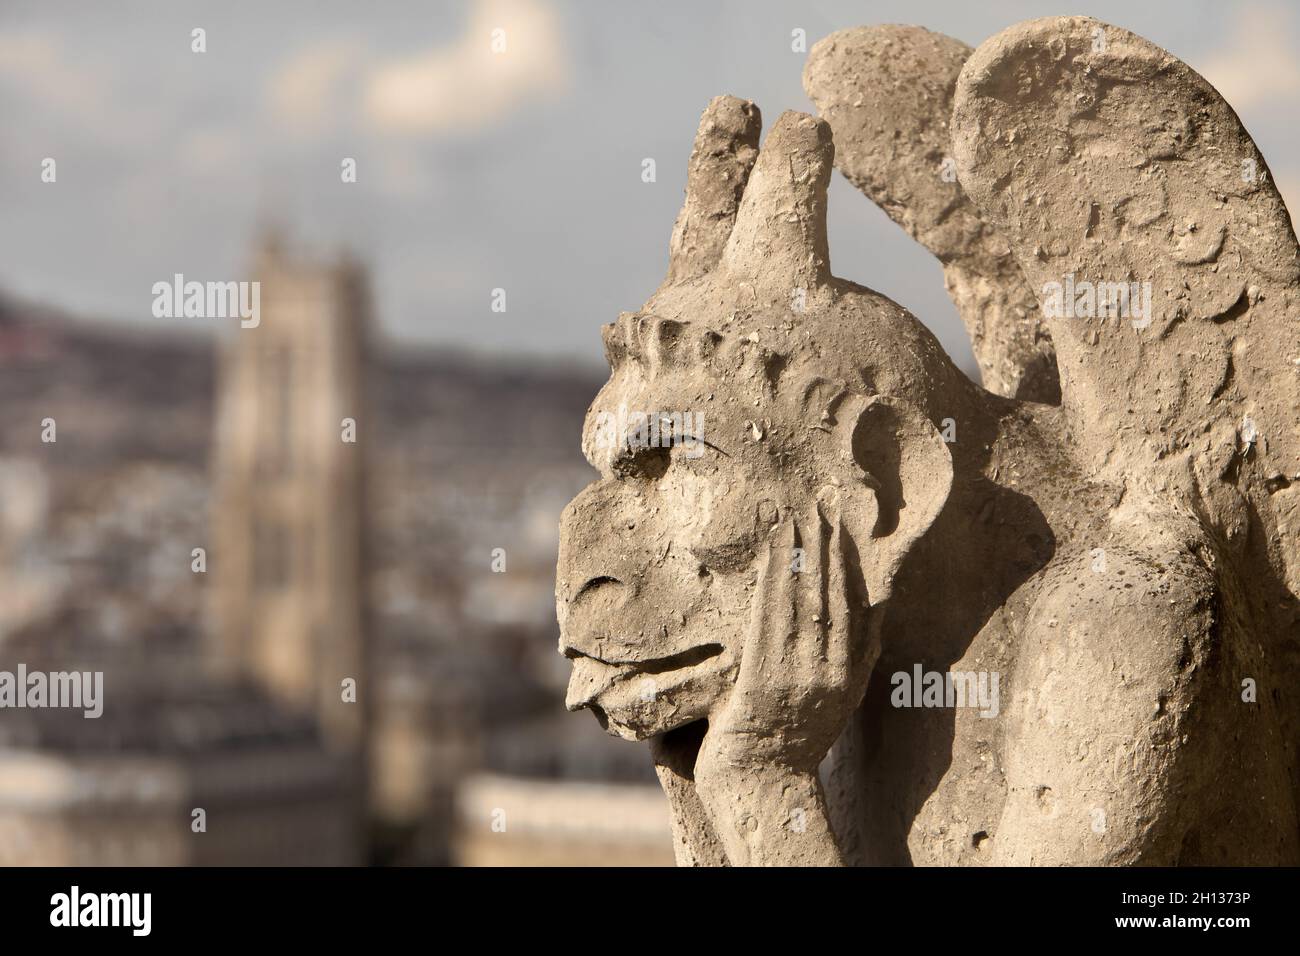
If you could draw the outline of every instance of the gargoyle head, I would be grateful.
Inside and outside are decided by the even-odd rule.
[[[705,112],[691,160],[686,202],[673,233],[668,279],[641,312],[625,314],[603,331],[611,376],[591,407],[584,426],[583,450],[601,476],[568,505],[562,518],[557,597],[562,653],[573,661],[568,708],[590,707],[611,733],[638,740],[705,718],[730,693],[739,666],[751,607],[761,601],[758,562],[779,541],[791,541],[790,570],[819,576],[823,588],[843,588],[863,647],[872,639],[869,609],[884,602],[902,557],[931,524],[948,496],[953,464],[927,409],[911,400],[946,384],[932,380],[939,347],[912,317],[882,296],[830,277],[824,209],[832,148],[827,124],[794,112],[782,116],[758,154],[759,116],[752,104],[722,96]],[[826,553],[810,523],[822,521],[829,506],[850,540],[844,556]]]

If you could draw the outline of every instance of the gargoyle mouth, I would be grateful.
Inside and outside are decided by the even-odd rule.
[[[577,710],[589,706],[616,688],[621,688],[620,692],[635,694],[634,685],[638,679],[649,680],[666,673],[675,674],[683,672],[688,677],[691,669],[721,655],[724,646],[713,642],[667,656],[637,661],[621,661],[600,658],[570,647],[564,649],[564,655],[573,661],[573,667],[565,702],[568,710]]]
[[[724,647],[718,643],[706,643],[668,656],[638,660],[605,659],[571,647],[565,649],[565,656],[570,659],[586,657],[611,667],[627,667],[637,673],[654,674],[662,673],[696,665],[721,654]]]

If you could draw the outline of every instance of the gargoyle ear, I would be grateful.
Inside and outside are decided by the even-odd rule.
[[[905,556],[932,525],[949,497],[954,469],[950,453],[939,431],[919,409],[907,402],[887,397],[849,396],[835,412],[838,433],[843,427],[844,455],[852,460],[862,494],[840,492],[840,519],[855,542],[872,605],[888,598],[894,577]]]

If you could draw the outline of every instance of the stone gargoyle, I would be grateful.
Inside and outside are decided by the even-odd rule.
[[[567,706],[590,709],[611,734],[650,743],[682,864],[1297,864],[1296,686],[1300,657],[1300,254],[1287,212],[1261,155],[1228,104],[1190,67],[1129,31],[1069,16],[1017,24],[974,49],[917,27],[861,28],[826,37],[809,54],[804,85],[823,118],[786,112],[759,145],[759,110],[732,96],[713,100],[700,123],[665,281],[644,306],[603,330],[611,376],[589,410],[582,447],[600,477],[569,504],[562,519],[557,595],[562,651],[573,663]],[[948,290],[971,333],[985,388],[964,377],[924,326],[895,302],[830,273],[825,215],[831,163],[942,261]]]

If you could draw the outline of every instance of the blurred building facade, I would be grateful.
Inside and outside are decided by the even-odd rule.
[[[102,718],[88,721],[77,711],[29,710],[6,712],[0,723],[0,865],[125,866],[150,865],[346,865],[358,862],[360,849],[346,806],[350,783],[347,765],[322,744],[314,724],[289,713],[254,688],[214,682],[195,672],[191,662],[165,661],[86,648],[80,653],[42,654],[38,633],[18,641],[22,659],[32,665],[102,669],[107,703]]]
[[[204,581],[212,558],[211,615],[167,623],[129,612],[106,623],[102,612],[122,600],[137,553],[86,548],[108,577],[89,595],[77,589],[77,561],[46,553],[46,574],[24,574],[23,601],[0,633],[0,665],[103,674],[105,699],[100,717],[46,708],[0,711],[0,862],[138,864],[353,864],[366,860],[363,793],[366,708],[340,691],[344,677],[361,686],[366,678],[362,598],[362,456],[323,424],[345,406],[360,416],[365,308],[364,277],[356,267],[320,268],[290,260],[276,244],[267,244],[255,267],[264,295],[261,322],[227,346],[220,381],[215,517],[207,530],[170,535],[166,499],[128,492],[138,536],[166,554],[167,564],[147,558],[139,576],[153,585],[185,578],[179,559],[188,547],[191,577]],[[0,461],[0,476],[24,489],[6,515],[0,562],[28,570],[42,548],[32,531],[48,528],[50,490],[38,460]],[[43,464],[57,470],[59,437],[47,428]],[[82,409],[71,409],[65,421],[76,425]]]
[[[314,720],[327,747],[347,769],[354,862],[363,859],[367,813],[367,756],[374,696],[370,680],[370,638],[366,611],[365,520],[366,416],[365,369],[368,358],[369,303],[365,272],[352,261],[319,262],[292,252],[278,236],[268,235],[258,251],[253,273],[260,285],[260,313],[254,326],[229,329],[220,351],[216,410],[211,567],[211,660],[221,675],[255,685],[287,711]]]
[[[469,776],[458,791],[455,862],[467,866],[674,866],[667,804],[659,788],[653,785],[514,777],[486,773]]]
[[[671,854],[666,822],[645,810],[661,803],[644,750],[606,737],[592,720],[563,712],[566,663],[556,652],[553,588],[558,512],[592,476],[579,450],[580,423],[600,374],[396,348],[368,338],[364,273],[352,262],[312,258],[270,243],[256,259],[263,295],[259,329],[234,329],[215,349],[207,337],[139,331],[74,318],[0,296],[0,484],[13,487],[0,504],[0,598],[0,654],[0,668],[41,660],[72,668],[98,661],[106,671],[106,712],[98,722],[53,711],[0,712],[0,858],[15,862],[552,863],[598,860],[656,862]],[[574,826],[550,828],[544,851],[514,837],[548,830],[528,805],[555,810],[563,797],[583,820],[598,801],[602,823],[584,837]],[[491,806],[481,813],[482,778],[509,797],[517,830],[495,831]],[[194,833],[190,813],[206,801],[208,832]],[[58,419],[58,442],[42,443],[39,422]],[[206,549],[207,573],[193,572],[193,549]],[[356,677],[356,704],[344,702],[342,681]],[[107,831],[100,824],[133,815],[139,824]],[[348,418],[356,422],[356,443],[342,440]],[[368,829],[358,833],[363,785]],[[663,854],[648,848],[660,823]],[[110,781],[139,779],[141,793]]]
[[[365,437],[369,427],[363,383],[367,358],[368,298],[364,271],[354,263],[320,264],[294,256],[273,236],[262,244],[253,273],[261,284],[261,312],[257,326],[230,330],[221,355],[217,408],[212,567],[214,658],[291,708],[315,716],[329,742],[346,754],[362,754],[368,734],[368,636],[365,617],[364,511]]]

